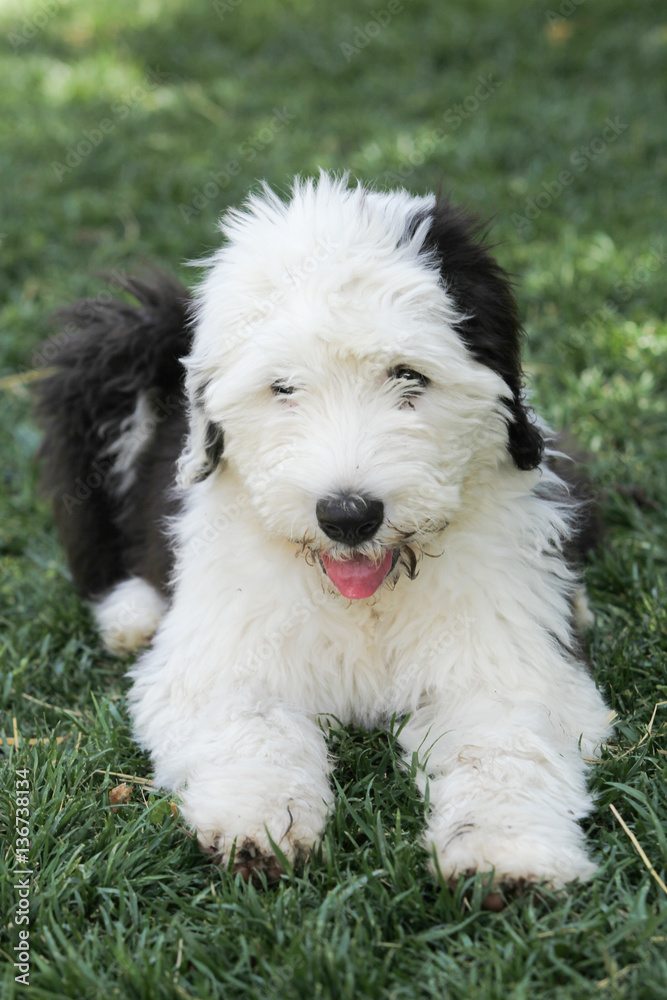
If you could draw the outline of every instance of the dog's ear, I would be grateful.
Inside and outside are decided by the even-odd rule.
[[[497,264],[482,236],[484,225],[445,199],[437,202],[433,209],[413,222],[414,231],[420,223],[430,218],[430,226],[421,250],[437,255],[443,284],[463,318],[457,325],[457,331],[475,359],[499,374],[509,389],[505,401],[510,414],[508,422],[508,449],[516,466],[523,470],[533,469],[541,463],[545,442],[532,414],[524,399],[521,354],[522,331],[509,275]]]
[[[222,462],[224,447],[224,435],[222,427],[210,420],[205,414],[202,401],[204,389],[200,388],[190,393],[189,433],[184,450],[179,459],[177,479],[179,485],[186,488],[209,477]]]

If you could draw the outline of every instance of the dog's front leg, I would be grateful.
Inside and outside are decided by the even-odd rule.
[[[183,815],[196,831],[200,844],[227,864],[234,847],[234,868],[247,878],[258,868],[264,869],[270,878],[281,871],[271,842],[291,861],[305,857],[320,839],[332,797],[328,779],[327,753],[323,735],[314,722],[280,704],[239,707],[210,728],[206,727],[197,733],[198,758],[191,758],[185,785],[180,791]]]
[[[155,782],[179,794],[182,815],[194,831],[201,845],[225,866],[234,855],[234,869],[248,879],[260,868],[272,879],[282,870],[272,844],[290,861],[306,856],[320,839],[332,799],[328,778],[329,768],[325,738],[317,724],[303,712],[275,699],[210,690],[193,700],[187,689],[187,670],[177,683],[170,683],[165,671],[152,675],[149,652],[134,674],[137,678],[132,694],[135,735],[150,752],[155,769]]]
[[[579,820],[591,810],[591,798],[586,788],[585,765],[578,746],[578,733],[567,731],[545,704],[524,694],[486,696],[479,693],[434,701],[416,712],[404,726],[400,738],[409,756],[416,752],[421,766],[423,787],[427,785],[431,811],[425,845],[445,879],[453,883],[463,874],[492,871],[494,886],[540,882],[559,887],[578,878],[589,878],[596,869],[585,852]]]

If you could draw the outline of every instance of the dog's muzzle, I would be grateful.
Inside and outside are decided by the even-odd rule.
[[[319,500],[316,505],[316,515],[320,527],[330,539],[353,549],[374,537],[384,521],[384,506],[381,500],[357,494],[341,494]],[[327,575],[342,595],[352,599],[362,599],[370,597],[379,589],[395,563],[394,552],[388,549],[380,560],[374,560],[364,555],[351,551],[349,557],[336,560],[324,552],[320,557],[321,563]]]
[[[384,506],[381,500],[357,494],[341,494],[336,496],[319,500],[316,505],[316,517],[321,528],[330,539],[353,547],[370,540],[377,532],[384,520]]]

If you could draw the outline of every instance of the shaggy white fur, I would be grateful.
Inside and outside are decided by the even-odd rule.
[[[124,581],[116,587],[102,600],[92,605],[97,625],[106,646],[113,653],[125,653],[148,644],[153,636],[167,607],[165,599],[148,583],[139,577],[133,577]]]
[[[409,226],[416,213],[432,210],[435,199],[370,192],[323,175],[317,183],[297,184],[287,204],[267,190],[224,218],[225,246],[212,259],[200,292],[193,350],[186,363],[191,406],[189,442],[179,467],[185,507],[176,525],[175,592],[150,649],[133,668],[132,708],[136,737],[153,755],[157,783],[180,794],[184,815],[202,843],[228,860],[231,849],[270,858],[272,839],[289,858],[311,849],[321,836],[332,801],[325,733],[327,717],[367,724],[410,712],[400,736],[408,761],[417,753],[431,806],[426,846],[447,879],[472,871],[493,871],[495,882],[544,880],[556,887],[593,873],[578,823],[591,809],[584,764],[609,733],[607,708],[575,650],[570,607],[579,583],[561,555],[571,515],[549,495],[559,482],[546,466],[523,472],[508,453],[508,387],[496,371],[475,359],[456,328],[462,320],[431,253],[423,253],[429,220]],[[384,509],[380,526],[351,546],[328,535],[317,512],[322,497],[375,497]],[[211,467],[211,441],[224,430],[224,463]],[[98,613],[104,630],[123,588]],[[410,553],[418,560],[418,574],[410,579]],[[145,603],[149,618],[159,605],[151,596]]]

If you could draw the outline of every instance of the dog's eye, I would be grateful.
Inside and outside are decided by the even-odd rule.
[[[429,385],[430,381],[428,377],[417,371],[406,366],[396,366],[388,371],[389,378],[401,383],[402,390],[402,400],[399,407],[401,409],[415,409],[413,401],[416,397],[420,396],[425,388]]]
[[[274,382],[271,386],[271,390],[274,395],[289,395],[293,394],[295,390],[294,387],[280,382]]]
[[[398,366],[391,369],[388,374],[390,378],[401,381],[406,383],[407,395],[412,391],[426,388],[429,384],[430,380],[423,374],[406,366]]]

